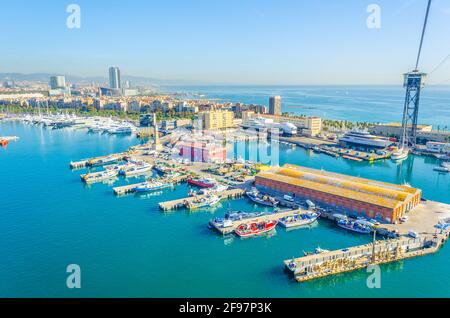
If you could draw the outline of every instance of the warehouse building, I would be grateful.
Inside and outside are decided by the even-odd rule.
[[[408,212],[414,208],[420,203],[422,194],[421,190],[407,186],[393,184],[355,177],[287,164],[282,167],[276,167],[258,174],[255,180],[255,185],[261,191],[273,195],[287,195],[304,200],[309,200],[321,207],[330,208],[340,213],[354,217],[359,216],[376,219],[383,222],[395,223]]]

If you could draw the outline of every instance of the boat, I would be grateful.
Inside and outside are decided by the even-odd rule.
[[[119,161],[119,157],[117,156],[109,156],[105,157],[97,159],[92,159],[88,161],[87,165],[92,167],[96,167],[101,166],[114,164],[118,162]]]
[[[372,227],[369,226],[358,221],[343,220],[343,219],[337,222],[338,226],[347,230],[363,234],[368,234],[372,232]]]
[[[396,161],[398,161],[406,159],[409,155],[409,149],[403,147],[397,150],[398,151],[393,152],[391,156],[391,160]]]
[[[213,187],[209,188],[204,188],[198,191],[198,193],[194,191],[190,192],[190,195],[192,192],[192,195],[198,194],[202,195],[207,194],[219,193],[228,190],[228,186],[220,184],[217,184]]]
[[[228,220],[234,221],[243,220],[251,218],[261,217],[267,214],[264,212],[246,212],[238,211],[234,212],[228,211],[225,215],[225,219]]]
[[[126,177],[135,176],[148,173],[149,172],[152,170],[152,165],[142,162],[144,163],[136,164],[135,164],[130,167],[125,168],[127,169],[121,170],[125,176]]]
[[[446,173],[450,172],[450,169],[442,166],[436,166],[438,167],[434,167],[433,170],[436,171],[444,173]]]
[[[195,209],[212,207],[221,201],[221,198],[215,195],[210,195],[201,198],[197,198],[191,201],[187,201],[185,204],[187,208],[191,210]]]
[[[284,217],[280,219],[279,220],[280,225],[281,225],[286,228],[289,228],[305,226],[310,224],[314,222],[319,218],[321,214],[318,212],[312,212],[308,211],[305,213],[297,213],[291,216]]]
[[[108,169],[106,170],[94,173],[89,173],[81,175],[81,178],[83,182],[90,183],[97,182],[110,179],[116,177],[117,175],[117,171],[113,169]]]
[[[278,201],[274,198],[270,196],[261,194],[256,188],[254,188],[250,191],[246,192],[247,197],[254,202],[258,204],[274,207],[278,205],[279,201]]]
[[[167,188],[173,187],[173,184],[171,183],[157,181],[153,182],[149,182],[147,181],[134,188],[133,191],[137,192],[138,193],[151,192],[161,190]]]
[[[212,179],[208,179],[204,178],[206,179],[189,179],[188,182],[190,185],[202,188],[213,188],[216,184],[216,182]]]
[[[339,138],[339,142],[347,144],[361,146],[379,148],[385,148],[391,145],[393,142],[388,139],[379,137],[371,134],[366,131],[358,131],[354,130],[349,132],[348,132]]]
[[[108,133],[111,134],[131,134],[133,131],[131,127],[123,126],[125,127],[115,127],[111,129],[108,130]]]
[[[247,223],[239,225],[235,230],[235,233],[240,237],[248,237],[260,235],[268,232],[274,229],[276,226],[278,222],[275,220],[271,220],[269,221],[264,221],[256,223],[256,222],[251,223]]]

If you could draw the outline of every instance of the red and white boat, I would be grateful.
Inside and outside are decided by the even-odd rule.
[[[215,186],[216,186],[216,182],[214,180],[210,179],[189,179],[188,182],[188,184],[198,187],[203,188],[211,188]]]
[[[242,224],[237,227],[235,231],[236,234],[240,237],[249,237],[258,235],[269,232],[275,228],[278,222],[276,220],[273,220],[269,221],[264,221],[256,223],[256,222],[246,224]]]

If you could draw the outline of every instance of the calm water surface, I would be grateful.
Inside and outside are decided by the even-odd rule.
[[[68,167],[69,161],[126,150],[130,145],[139,144],[133,137],[99,135],[71,130],[52,130],[15,123],[0,123],[0,135],[17,135],[21,139],[0,150],[0,237],[0,297],[79,297],[109,296],[128,297],[347,297],[353,296],[374,297],[422,297],[427,296],[450,297],[450,252],[448,245],[435,255],[404,261],[382,267],[382,288],[374,291],[366,287],[367,272],[360,271],[297,285],[283,273],[282,261],[318,247],[334,249],[370,242],[369,237],[345,232],[325,220],[309,228],[287,232],[281,228],[271,237],[241,240],[235,237],[222,238],[206,228],[209,219],[215,215],[222,216],[230,203],[231,209],[262,210],[243,199],[225,202],[215,211],[200,211],[192,214],[182,210],[166,214],[159,212],[158,201],[184,197],[189,189],[186,185],[177,186],[175,190],[164,191],[158,196],[135,196],[115,197],[109,184],[97,184],[87,187],[78,179],[83,170],[71,171]],[[430,158],[413,157],[401,165],[386,161],[373,164],[352,162],[315,154],[281,145],[279,163],[289,162],[358,176],[399,183],[407,182],[422,189],[426,198],[450,203],[450,176],[438,174],[432,170],[436,162]],[[82,272],[82,289],[70,290],[65,286],[67,264],[79,264]],[[114,185],[138,182],[136,179],[118,179]]]

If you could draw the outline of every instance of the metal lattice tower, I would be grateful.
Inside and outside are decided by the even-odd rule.
[[[402,127],[402,133],[401,137],[400,144],[404,146],[416,146],[418,117],[419,105],[421,90],[424,86],[424,84],[426,77],[426,73],[421,73],[417,71],[414,71],[409,73],[404,74],[404,86],[406,89],[406,94],[403,114]]]
[[[411,72],[404,74],[404,86],[406,89],[406,93],[402,124],[402,133],[400,143],[401,147],[410,146],[414,147],[416,145],[417,137],[417,129],[419,105],[421,89],[424,87],[426,76],[426,74],[418,71],[418,67],[423,43],[426,28],[431,4],[431,0],[428,0],[428,2],[421,38],[416,62],[415,69]]]

